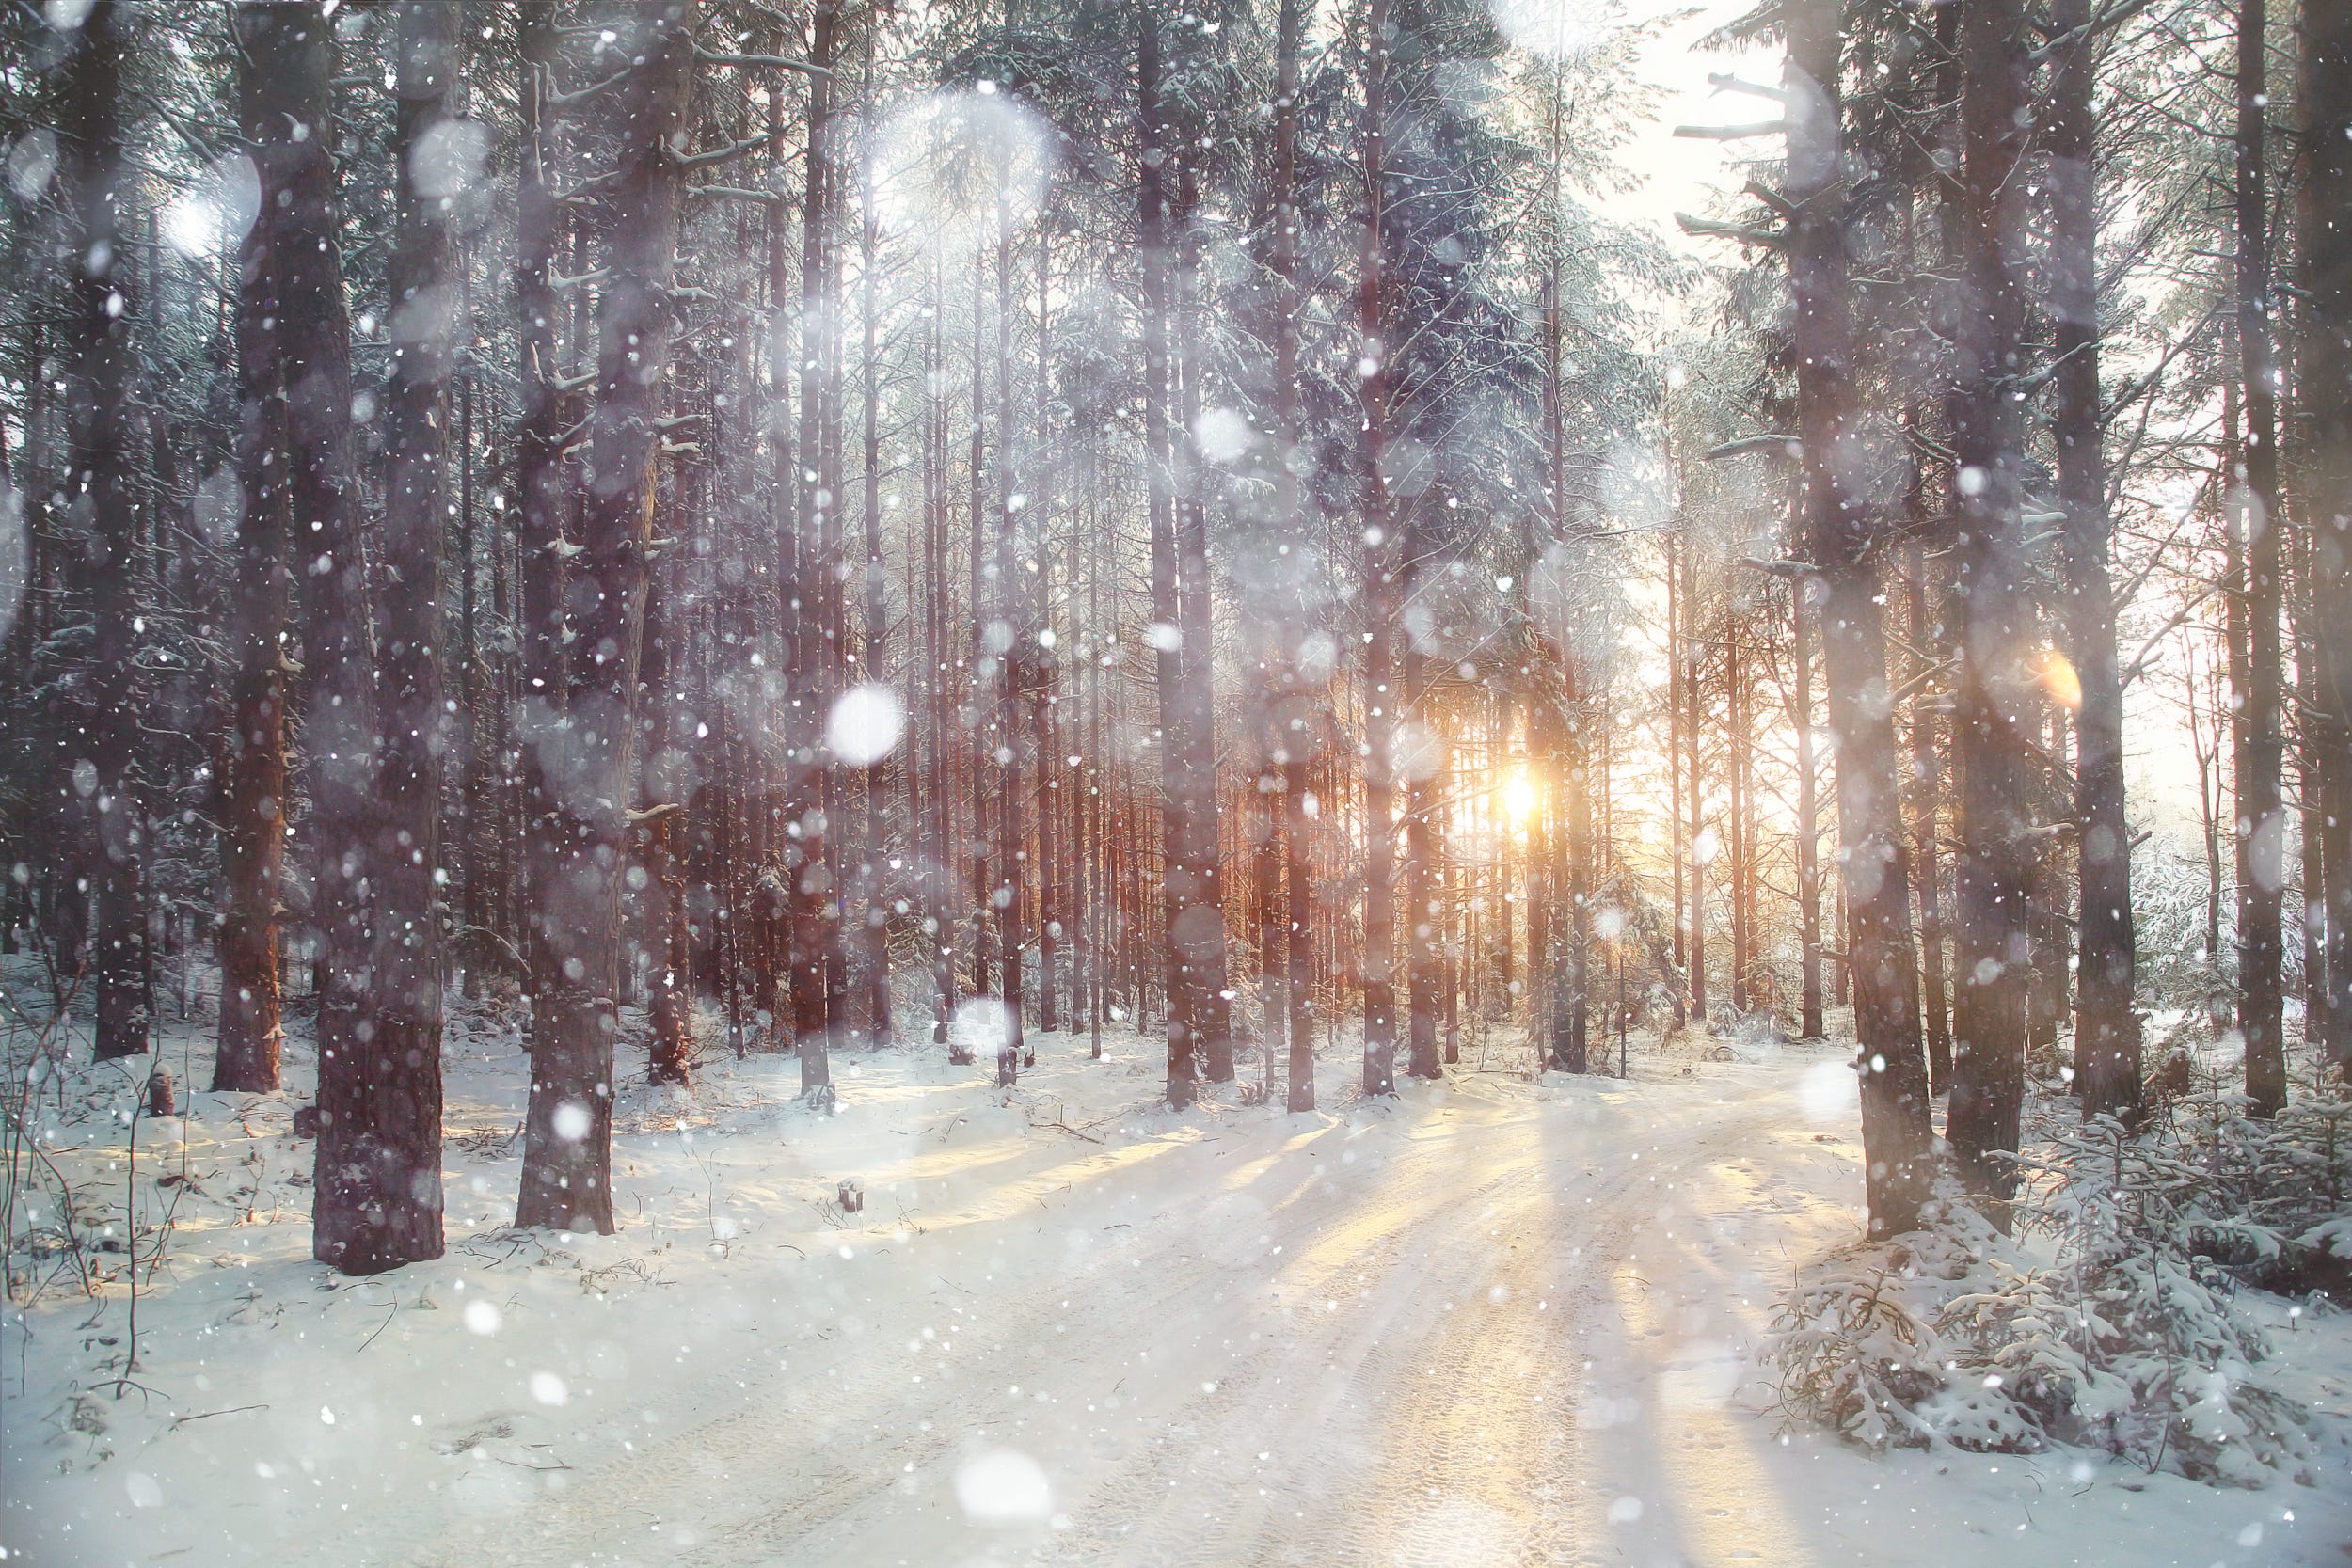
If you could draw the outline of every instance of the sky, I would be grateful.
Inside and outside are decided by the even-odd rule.
[[[1714,0],[1693,7],[1638,0],[1629,10],[1629,19],[1663,18],[1664,27],[1641,53],[1639,70],[1644,80],[1664,90],[1656,113],[1628,150],[1626,162],[1645,182],[1626,198],[1622,215],[1651,226],[1681,252],[1714,261],[1735,261],[1737,248],[1720,240],[1697,240],[1682,233],[1674,221],[1675,212],[1706,212],[1710,190],[1737,190],[1740,178],[1731,172],[1732,160],[1754,157],[1770,143],[1728,143],[1672,136],[1674,126],[1758,119],[1756,102],[1720,95],[1707,85],[1708,72],[1727,72],[1770,85],[1779,79],[1779,50],[1768,47],[1721,53],[1697,49],[1697,40],[1753,8],[1743,0]]]

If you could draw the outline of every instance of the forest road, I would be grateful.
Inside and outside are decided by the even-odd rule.
[[[1809,1229],[1852,1229],[1852,1212],[1822,1196],[1850,1157],[1793,1107],[1801,1062],[1624,1094],[1606,1081],[1409,1089],[1418,1103],[1279,1118],[1102,1152],[1022,1216],[928,1232],[899,1256],[843,1263],[848,1330],[682,1382],[632,1454],[573,1476],[515,1516],[466,1520],[402,1560],[446,1565],[1128,1564],[1552,1564],[1814,1560],[1749,1454],[1771,1422],[1741,1380],[1740,1350],[1785,1260],[1750,1258],[1719,1216],[1764,1208]]]

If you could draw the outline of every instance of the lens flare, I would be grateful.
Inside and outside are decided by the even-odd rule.
[[[1524,825],[1534,816],[1537,802],[1534,782],[1523,768],[1515,772],[1503,786],[1503,804],[1513,823]]]
[[[2083,694],[2081,681],[2075,669],[2064,656],[2053,650],[2046,655],[2042,671],[2042,683],[2052,699],[2070,712],[2080,710]]]

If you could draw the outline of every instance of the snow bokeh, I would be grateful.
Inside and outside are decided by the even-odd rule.
[[[965,254],[1025,225],[1037,213],[1052,166],[1052,133],[1042,120],[991,81],[968,88],[930,92],[894,113],[880,129],[874,179],[875,192],[893,231],[943,257]]]
[[[1804,1069],[1796,1085],[1798,1105],[1806,1121],[1816,1126],[1851,1125],[1859,1108],[1859,1080],[1851,1065],[1836,1061],[1819,1061]]]
[[[884,683],[869,682],[853,686],[834,700],[828,715],[825,732],[827,746],[836,761],[850,767],[867,767],[885,759],[898,745],[905,724],[904,708],[895,689]]]
[[[258,215],[261,202],[260,176],[251,159],[243,153],[227,153],[207,166],[196,181],[167,202],[162,214],[163,236],[180,255],[192,261],[235,255]]]
[[[1053,1513],[1052,1489],[1045,1470],[1031,1456],[1010,1449],[999,1449],[974,1456],[958,1466],[954,1480],[955,1497],[967,1517],[983,1524],[1005,1525],[1042,1521]]]

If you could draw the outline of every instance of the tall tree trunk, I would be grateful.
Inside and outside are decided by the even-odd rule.
[[[1666,659],[1668,697],[1667,763],[1669,774],[1669,855],[1672,870],[1673,958],[1676,974],[1672,978],[1674,1027],[1680,1030],[1688,1022],[1688,984],[1690,913],[1685,886],[1685,749],[1683,736],[1686,721],[1680,671],[1685,657],[1679,604],[1688,592],[1677,533],[1670,531],[1664,541],[1666,562]]]
[[[1864,499],[1851,494],[1851,338],[1842,171],[1839,11],[1833,0],[1797,0],[1787,8],[1788,197],[1793,207],[1789,245],[1805,532],[1824,591],[1820,607],[1828,719],[1837,747],[1841,881],[1848,903],[1846,952],[1851,968],[1870,1232],[1895,1234],[1915,1227],[1933,1173],[1924,1055],[1917,1034],[1916,969],[1909,916],[1909,867],[1898,793],[1899,757],[1892,711],[1882,699],[1887,669],[1877,573],[1868,557],[1870,515]]]
[[[685,759],[676,749],[682,713],[675,685],[676,651],[684,643],[683,627],[675,612],[676,569],[664,562],[649,571],[641,642],[640,684],[644,710],[644,755],[641,763],[633,860],[641,871],[642,946],[649,960],[648,1025],[648,1082],[660,1085],[688,1086],[692,1069],[691,993],[683,940],[685,890],[674,849],[675,827],[684,816]]]
[[[947,1036],[960,999],[956,965],[957,816],[958,798],[951,741],[950,710],[956,679],[946,659],[951,556],[947,493],[947,404],[941,268],[930,272],[930,308],[924,326],[927,452],[925,465],[926,562],[925,643],[930,761],[931,855],[924,866],[926,917],[933,943],[934,1043],[948,1043],[951,1062],[959,1057],[962,1048]]]
[[[628,850],[626,803],[633,795],[640,646],[655,509],[663,377],[669,360],[678,167],[670,150],[683,124],[693,76],[693,0],[644,0],[616,21],[630,31],[620,51],[635,63],[608,94],[618,160],[611,182],[605,278],[597,303],[597,401],[592,426],[592,478],[581,519],[579,605],[567,679],[566,754],[575,774],[559,800],[567,858],[537,895],[552,908],[541,916],[561,951],[548,1029],[534,1043],[517,1226],[612,1232],[610,1176],[621,889]]]
[[[515,466],[519,589],[517,740],[523,875],[521,931],[532,1054],[551,1044],[552,1006],[562,981],[560,942],[566,911],[550,894],[564,875],[565,839],[550,770],[560,767],[564,738],[566,564],[565,519],[570,504],[563,438],[569,420],[557,338],[561,310],[552,282],[564,241],[552,182],[556,134],[548,111],[559,53],[555,0],[523,0],[517,11],[519,146],[517,163],[515,289],[520,355]]]
[[[1591,768],[1592,749],[1581,666],[1571,648],[1564,648],[1561,668],[1564,686],[1559,717],[1554,721],[1560,767],[1559,792],[1563,820],[1559,842],[1564,852],[1554,886],[1565,888],[1565,897],[1552,936],[1559,952],[1551,970],[1552,1013],[1551,1066],[1575,1073],[1589,1071],[1589,1025],[1592,986],[1592,909],[1594,885]]]
[[[1964,1188],[2004,1203],[2015,1188],[2015,1167],[2000,1156],[2019,1148],[2030,953],[2029,912],[2035,882],[2028,838],[2031,792],[2030,735],[2040,692],[2028,657],[2033,629],[2021,557],[2024,435],[2013,387],[2022,371],[2024,296],[2012,252],[2026,225],[2026,197],[2017,172],[2026,144],[2026,25],[2021,0],[1973,0],[1962,19],[1963,177],[1959,214],[1964,302],[1960,316],[1958,385],[1951,400],[1961,542],[1956,553],[1960,660],[1953,750],[1962,783],[1956,880],[1958,973],[1967,999],[1958,1034],[1947,1130]]]
[[[1101,552],[1092,552],[1088,564],[1089,602],[1085,647],[1087,787],[1084,809],[1089,845],[1087,894],[1083,906],[1086,927],[1086,992],[1090,1060],[1103,1057],[1102,1028],[1107,1005],[1105,972],[1111,958],[1107,918],[1115,910],[1114,868],[1107,841],[1116,777],[1104,743],[1102,689],[1104,672],[1102,593],[1103,564]],[[1090,480],[1099,451],[1092,425],[1085,448]],[[1090,498],[1098,492],[1090,482],[1086,492]]]
[[[829,73],[810,78],[807,114],[801,281],[799,448],[803,473],[817,477],[798,486],[788,661],[797,697],[786,799],[784,864],[788,882],[789,974],[794,1041],[799,1052],[801,1096],[819,1108],[833,1101],[830,1053],[834,1018],[829,1003],[829,960],[837,931],[839,896],[828,853],[826,720],[823,706],[839,647],[828,642],[829,608],[834,587],[828,544],[838,501],[827,472],[838,410],[832,379],[837,326],[833,282],[834,149],[832,135],[832,81]],[[830,73],[838,54],[839,0],[818,0],[812,15],[809,63]]]
[[[2322,775],[2323,877],[2327,928],[2328,1058],[2340,1066],[2352,1057],[2352,229],[2343,218],[2352,208],[2352,7],[2308,4],[2297,8],[2300,49],[2296,99],[2302,117],[2300,143],[2306,162],[2298,200],[2297,252],[2301,279],[2296,360],[2306,451],[2304,509],[2312,538],[2317,691],[2304,698]]]
[[[1185,154],[1177,158],[1178,194],[1173,218],[1175,340],[1171,367],[1176,390],[1174,440],[1179,666],[1182,681],[1183,823],[1188,842],[1182,867],[1188,879],[1171,879],[1186,957],[1195,973],[1194,1028],[1203,1074],[1210,1083],[1231,1082],[1234,1076],[1224,905],[1222,816],[1215,725],[1215,647],[1205,500],[1193,435],[1201,407],[1200,287],[1199,158]]]
[[[1695,549],[1686,552],[1682,584],[1683,630],[1680,641],[1683,663],[1678,674],[1669,673],[1682,682],[1683,731],[1687,745],[1685,798],[1689,815],[1685,840],[1689,860],[1687,930],[1687,980],[1692,1018],[1703,1034],[1708,1028],[1707,918],[1706,887],[1709,857],[1703,856],[1705,784],[1702,763],[1703,715],[1702,686],[1703,651],[1698,639],[1698,596],[1695,590]]]
[[[1407,1073],[1428,1080],[1441,1076],[1438,1012],[1441,1004],[1443,920],[1438,889],[1439,852],[1437,813],[1449,741],[1435,711],[1422,654],[1408,641],[1403,659],[1402,699],[1412,719],[1412,767],[1406,782],[1404,877],[1407,928]],[[1403,552],[1408,562],[1419,556],[1409,530]]]
[[[2199,782],[2200,822],[2205,855],[2207,889],[2202,943],[2209,990],[2217,993],[2223,984],[2220,958],[2220,920],[2223,884],[2220,857],[2219,708],[2222,705],[2217,689],[2213,689],[2202,715],[2199,707],[2200,673],[2194,665],[2194,643],[2184,682],[2186,713]],[[2210,669],[2203,675],[2209,687],[2218,687]],[[2219,1029],[2227,1015],[2216,1018],[2213,1026]]]
[[[2246,769],[2236,784],[2237,816],[2249,873],[2239,888],[2240,1028],[2245,1039],[2246,1085],[2255,1116],[2270,1116],[2286,1104],[2287,1089],[2282,1027],[2282,895],[2285,879],[2286,816],[2281,804],[2281,761],[2280,537],[2276,420],[2277,376],[2271,320],[2271,266],[2265,159],[2266,0],[2242,0],[2238,21],[2235,209],[2236,216],[2236,313],[2247,424],[2241,464],[2247,525],[2246,607],[2249,627],[2249,683],[2242,695]]]
[[[1812,699],[1812,611],[1807,602],[1813,592],[1811,577],[1798,577],[1790,582],[1790,616],[1794,682],[1792,724],[1795,734],[1798,833],[1796,868],[1800,927],[1800,1038],[1812,1039],[1825,1037],[1821,966],[1820,877],[1819,859],[1818,776],[1815,756]]]
[[[2096,256],[2096,131],[2091,99],[2100,47],[2090,35],[2092,0],[2057,0],[2051,20],[2059,36],[2078,35],[2059,57],[2051,94],[2049,309],[2053,322],[2058,500],[2066,515],[2062,551],[2066,634],[2081,695],[2074,714],[2077,755],[2073,797],[2080,853],[2074,1069],[2085,1117],[2111,1114],[2136,1120],[2140,1109],[2140,1030],[2134,1005],[2136,949],[2122,748],[2122,704],[2108,557],[2107,473],[2103,449]]]
[[[457,874],[463,882],[455,917],[456,942],[453,958],[463,970],[464,995],[469,1000],[482,999],[484,973],[491,964],[489,895],[497,861],[496,844],[486,831],[493,726],[483,722],[488,706],[481,651],[478,582],[480,562],[473,482],[475,378],[470,372],[457,381],[456,450],[457,499],[454,504],[458,529],[456,565],[459,586],[456,744],[460,770],[456,804]],[[461,255],[456,266],[459,319],[471,323],[470,263]]]
[[[2312,604],[2310,539],[2308,531],[2291,541],[2290,624],[2295,644],[2294,686],[2290,703],[2296,714],[2296,816],[2298,847],[2297,891],[2301,903],[2301,994],[2304,1006],[2304,1035],[2307,1044],[2323,1047],[2333,1034],[2327,991],[2327,925],[2323,895],[2324,864],[2323,786],[2316,734],[2307,704],[2316,705],[2320,685]],[[2300,422],[2299,410],[2281,421],[2291,430]]]
[[[441,562],[446,497],[448,388],[463,299],[452,272],[451,204],[436,143],[453,109],[464,60],[463,11],[436,0],[402,0],[395,14],[395,230],[389,261],[390,335],[397,345],[386,395],[386,473],[377,685],[378,714],[372,920],[376,939],[370,1070],[344,1103],[385,1167],[373,1185],[406,1184],[421,1210],[428,1193],[435,1224],[423,1257],[439,1256],[441,1081],[444,1005],[439,899],[441,759],[449,749],[451,723],[443,704]]]
[[[304,662],[311,694],[302,736],[309,757],[314,882],[311,919],[319,948],[318,1096],[320,1136],[315,1154],[313,1256],[353,1275],[372,1274],[442,1252],[438,1062],[406,1062],[376,1029],[381,952],[373,931],[398,918],[431,919],[431,911],[376,907],[376,805],[375,653],[350,410],[353,391],[332,135],[333,28],[320,6],[250,3],[238,12],[239,42],[258,119],[270,128],[259,150],[262,206],[274,214],[270,264],[276,277],[282,385],[287,388],[292,510],[304,559]]]
[[[1303,560],[1309,542],[1305,499],[1297,473],[1299,439],[1298,347],[1300,228],[1297,159],[1303,0],[1279,0],[1277,39],[1273,265],[1277,291],[1274,340],[1278,521],[1295,557]],[[1321,713],[1311,711],[1296,648],[1290,648],[1287,668],[1294,688],[1289,722],[1279,736],[1283,805],[1282,877],[1288,903],[1285,974],[1288,1055],[1286,1106],[1293,1112],[1314,1110],[1312,988],[1314,900],[1311,876],[1312,819],[1309,814],[1309,771],[1323,721]]]
[[[1019,518],[1023,503],[1013,454],[1012,352],[1012,238],[1007,206],[1000,198],[995,227],[997,275],[996,324],[997,500],[993,622],[996,631],[989,638],[995,675],[993,732],[998,809],[997,881],[993,890],[1004,1006],[1004,1028],[998,1048],[998,1085],[1010,1087],[1026,1049],[1025,1003],[1027,911],[1024,899],[1028,873],[1024,793],[1022,700],[1033,672],[1027,639],[1033,634],[1019,550]]]
[[[1389,418],[1389,287],[1386,276],[1386,173],[1384,150],[1388,115],[1389,0],[1370,0],[1364,32],[1363,114],[1359,148],[1365,215],[1357,285],[1357,316],[1361,356],[1358,376],[1361,414],[1359,490],[1365,545],[1363,609],[1367,628],[1364,672],[1365,704],[1363,936],[1363,1092],[1383,1095],[1394,1093],[1394,994],[1392,974],[1394,819],[1393,710],[1396,700],[1391,685],[1398,551],[1390,535],[1392,519],[1384,476]]]
[[[221,859],[226,898],[218,947],[221,975],[219,1040],[212,1086],[215,1092],[272,1092],[279,1087],[279,1052],[282,1041],[279,926],[289,800],[285,706],[290,661],[284,644],[292,604],[287,558],[293,522],[286,446],[287,398],[280,372],[279,312],[275,264],[277,208],[264,202],[241,244],[236,324],[238,391],[244,415],[238,434],[238,473],[246,499],[238,530],[233,638],[232,717],[221,798]],[[254,71],[240,71],[239,124],[250,146],[266,150],[272,135],[270,95]]]
[[[1149,7],[1138,11],[1137,81],[1139,136],[1142,151],[1138,180],[1139,229],[1144,281],[1144,440],[1147,475],[1152,625],[1162,771],[1162,837],[1166,865],[1163,881],[1180,883],[1169,891],[1165,932],[1167,1010],[1166,1100],[1175,1109],[1189,1107],[1196,1094],[1197,982],[1180,916],[1195,873],[1181,863],[1194,838],[1185,820],[1191,798],[1187,784],[1175,509],[1171,468],[1178,434],[1170,429],[1170,265],[1165,167],[1168,155],[1162,116],[1159,20]]]
[[[1915,876],[1918,889],[1920,967],[1923,978],[1925,1039],[1933,1091],[1940,1093],[1948,1088],[1952,1071],[1950,1013],[1947,1004],[1943,915],[1938,884],[1937,843],[1943,790],[1935,736],[1935,697],[1928,679],[1939,636],[1929,618],[1926,559],[1923,547],[1915,541],[1906,552],[1907,625],[1913,648],[1906,680],[1913,688],[1910,720],[1911,765],[1916,840]],[[1924,497],[1914,493],[1914,508],[1924,504]],[[1925,489],[1915,478],[1914,492]]]
[[[1747,759],[1754,738],[1748,710],[1752,687],[1742,632],[1751,606],[1734,600],[1725,626],[1726,749],[1729,906],[1731,920],[1730,1004],[1735,1020],[1751,1009],[1752,903],[1749,880],[1751,844]]]
[[[150,1050],[146,892],[142,878],[147,834],[135,657],[139,617],[141,519],[132,448],[135,438],[133,325],[135,320],[131,243],[121,230],[132,187],[120,123],[123,65],[133,34],[114,0],[89,6],[66,64],[66,126],[73,162],[79,246],[72,284],[74,343],[71,512],[82,530],[80,578],[94,618],[89,759],[95,766],[96,852],[90,863],[95,903],[96,1060],[139,1055]]]
[[[1038,861],[1036,867],[1041,1029],[1049,1034],[1059,1030],[1063,816],[1066,794],[1058,785],[1065,770],[1057,737],[1057,696],[1060,665],[1054,619],[1053,554],[1045,535],[1050,518],[1047,468],[1057,449],[1053,421],[1054,380],[1052,375],[1050,227],[1041,221],[1038,230],[1036,427],[1026,510],[1036,518],[1031,543],[1038,578],[1031,639],[1030,724],[1036,772]]]
[[[1552,939],[1561,944],[1558,959],[1551,967],[1549,1066],[1579,1073],[1587,1071],[1591,984],[1592,904],[1594,890],[1591,802],[1592,736],[1581,652],[1571,626],[1547,627],[1542,645],[1561,682],[1556,706],[1547,713],[1545,729],[1555,744],[1565,812],[1559,846],[1562,863],[1547,878],[1554,891],[1565,893]],[[1559,67],[1553,66],[1548,112],[1551,162],[1542,294],[1545,451],[1549,519],[1555,538],[1565,539],[1569,525],[1562,282],[1565,239],[1558,226],[1565,200],[1560,171],[1567,132]],[[1554,699],[1539,695],[1537,702],[1551,705]],[[1538,963],[1548,956],[1535,949]]]
[[[968,734],[970,835],[967,848],[972,861],[973,953],[972,995],[986,996],[993,988],[990,950],[993,887],[989,874],[987,771],[983,764],[985,673],[993,659],[988,649],[988,586],[989,531],[985,459],[984,288],[986,246],[975,245],[973,255],[971,356],[971,425],[969,448],[970,539],[968,608],[972,630],[969,696],[964,726]]]
[[[870,20],[864,30],[865,79],[865,173],[860,191],[860,268],[864,544],[862,680],[870,683],[883,682],[889,633],[887,582],[882,536],[882,461],[880,324],[877,293],[880,266],[881,215],[875,197],[873,117],[879,93],[874,70],[875,24]],[[885,874],[890,814],[911,818],[900,784],[915,754],[914,725],[907,722],[897,748],[867,765],[863,781],[859,934],[868,1046],[878,1047],[895,1038]]]

